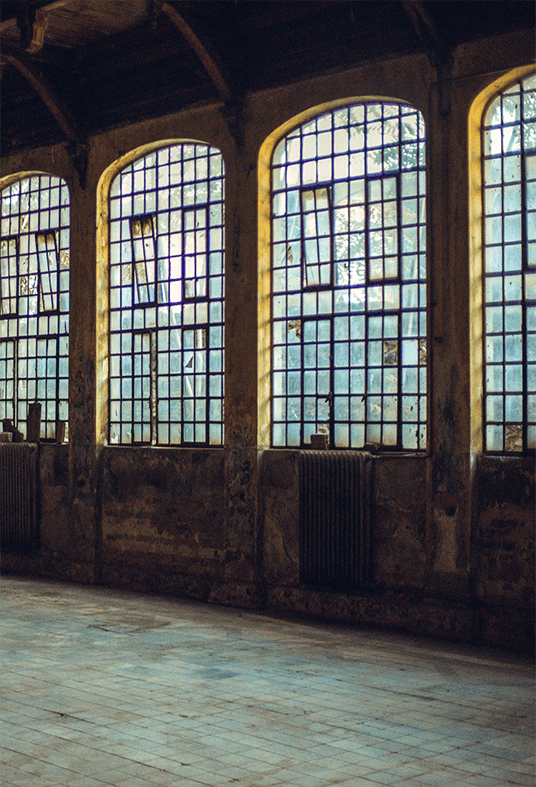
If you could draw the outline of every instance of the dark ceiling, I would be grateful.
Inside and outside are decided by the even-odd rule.
[[[76,146],[92,134],[130,121],[162,115],[205,102],[223,101],[232,109],[248,92],[295,82],[307,77],[345,69],[373,59],[425,51],[435,64],[448,59],[449,52],[458,44],[494,34],[525,28],[535,29],[535,4],[532,0],[380,0],[187,0],[183,2],[146,0],[0,0],[1,114],[1,155],[25,148],[65,140]]]

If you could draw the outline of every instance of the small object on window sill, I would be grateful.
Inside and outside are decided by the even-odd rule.
[[[3,431],[5,432],[0,432],[0,443],[8,443],[12,442],[12,432],[8,431]]]
[[[41,423],[41,411],[42,407],[40,402],[34,402],[29,404],[28,408],[27,429],[27,440],[31,443],[38,443],[40,439]]]
[[[64,443],[65,441],[66,425],[66,421],[57,421],[56,424],[56,443]]]
[[[11,434],[11,442],[23,442],[24,438],[23,433],[18,430],[13,424],[11,419],[3,419],[3,432]]]
[[[363,450],[373,454],[379,453],[382,447],[383,446],[379,443],[372,442],[370,443],[366,443],[363,448]]]
[[[324,433],[317,433],[311,435],[311,448],[315,450],[328,450],[328,435]]]

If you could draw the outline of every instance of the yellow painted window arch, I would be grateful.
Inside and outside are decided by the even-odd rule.
[[[482,202],[483,392],[483,449],[489,453],[521,454],[536,448],[536,72],[508,82],[489,102],[483,114],[481,130]]]

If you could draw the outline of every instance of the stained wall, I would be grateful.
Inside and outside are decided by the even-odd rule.
[[[496,79],[533,59],[533,39],[529,34],[503,36],[460,47],[440,75],[424,55],[376,61],[352,70],[247,97],[231,119],[220,105],[202,107],[120,128],[91,139],[86,180],[82,184],[63,145],[16,154],[0,161],[0,178],[16,172],[45,171],[65,178],[71,191],[71,326],[69,445],[41,444],[38,512],[42,546],[31,554],[1,554],[2,571],[177,594],[217,603],[294,612],[361,625],[378,625],[456,639],[529,649],[533,640],[534,572],[534,459],[482,457],[479,450],[479,400],[474,391],[479,372],[472,316],[478,277],[471,251],[469,141],[471,108],[478,95]],[[422,455],[371,455],[368,501],[372,557],[369,584],[358,592],[336,592],[305,586],[299,582],[299,536],[298,451],[269,449],[268,316],[267,176],[264,167],[272,145],[292,119],[331,103],[370,97],[406,100],[422,112],[427,123],[429,300],[429,452]],[[106,442],[107,398],[106,287],[106,185],[124,157],[160,141],[197,140],[220,148],[226,166],[226,338],[225,447],[212,449],[107,446]]]

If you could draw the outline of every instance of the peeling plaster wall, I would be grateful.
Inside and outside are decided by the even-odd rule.
[[[223,452],[204,450],[193,451],[168,449],[154,450],[147,448],[127,449],[115,448],[104,451],[102,457],[102,562],[111,562],[126,554],[163,557],[172,556],[184,550],[193,557],[202,556],[206,550],[219,552],[224,546],[224,514],[221,504],[223,493]]]
[[[425,587],[427,569],[426,536],[427,521],[426,512],[426,457],[391,457],[377,457],[372,463],[371,490],[371,511],[374,584],[379,587],[398,589],[421,589]]]
[[[534,605],[534,585],[535,563],[534,559],[535,521],[535,480],[534,461],[530,459],[516,460],[493,457],[480,457],[477,464],[475,480],[478,519],[476,527],[474,549],[475,556],[476,590],[479,598],[490,599],[502,604],[519,605],[530,608]]]
[[[287,451],[265,450],[262,455],[260,482],[262,505],[261,514],[263,522],[263,575],[266,582],[271,585],[297,585],[299,581],[299,481],[298,467],[299,451]]]
[[[188,596],[206,601],[268,607],[354,623],[380,625],[466,640],[481,640],[500,645],[529,648],[533,637],[535,472],[533,459],[480,457],[475,468],[471,561],[472,583],[464,595],[436,591],[433,580],[438,550],[427,523],[427,457],[379,455],[371,458],[370,509],[372,545],[372,574],[368,588],[352,594],[299,586],[299,500],[298,451],[267,450],[260,453],[258,482],[260,534],[257,584],[229,575],[225,533],[225,459],[223,450],[139,449],[114,448],[103,450],[100,460],[100,520],[95,577],[75,560],[68,492],[68,445],[41,445],[40,450],[40,555],[2,557],[8,570],[92,582]],[[457,553],[453,543],[451,558]]]
[[[440,581],[443,573],[450,577],[455,568],[458,551],[452,517],[443,519],[444,534],[437,535],[437,519],[426,516],[430,488],[427,469],[430,459],[423,456],[372,456],[369,489],[372,551],[372,572],[369,586],[353,593],[336,593],[326,589],[301,586],[299,582],[299,497],[298,452],[270,450],[263,453],[261,468],[262,512],[264,527],[264,577],[267,587],[266,603],[271,607],[339,621],[393,627],[437,636],[531,650],[534,638],[534,492],[535,484],[534,459],[481,457],[476,468],[473,539],[471,566],[472,578],[463,585]]]
[[[534,459],[479,457],[472,435],[480,400],[474,395],[470,321],[471,282],[469,252],[468,117],[474,99],[500,74],[532,59],[534,46],[529,33],[464,45],[454,55],[450,74],[442,83],[424,55],[374,62],[349,71],[246,97],[229,124],[219,105],[200,107],[110,131],[91,140],[87,181],[82,189],[63,146],[32,150],[0,161],[0,178],[19,171],[47,171],[65,178],[71,190],[71,331],[69,445],[41,444],[38,501],[41,549],[31,554],[1,554],[1,571],[126,587],[260,609],[266,608],[365,625],[387,626],[430,635],[530,649],[534,639]],[[327,102],[350,100],[357,97],[392,97],[408,101],[423,112],[428,129],[429,261],[429,406],[430,444],[427,456],[376,454],[370,460],[371,579],[366,587],[349,594],[299,584],[299,451],[268,449],[269,379],[269,309],[267,223],[258,210],[267,194],[259,196],[258,161],[264,142],[295,117]],[[106,445],[106,269],[106,242],[94,232],[106,210],[96,197],[101,176],[123,155],[160,140],[196,139],[221,149],[226,167],[226,348],[225,445],[222,449],[129,448]]]
[[[496,457],[478,457],[475,474],[476,519],[473,534],[473,546],[474,593],[480,604],[487,608],[487,615],[482,618],[479,636],[487,642],[504,645],[515,643],[531,651],[534,647],[535,531],[536,514],[535,495],[535,463],[533,458],[519,459]]]
[[[69,488],[68,479],[68,467],[69,453],[67,444],[41,444],[39,454],[39,463],[40,467],[39,478],[40,493],[38,497],[39,506],[40,534],[41,547],[55,558],[68,558],[70,551],[70,544],[72,536],[71,521],[71,515],[68,492]]]
[[[224,485],[223,450],[200,450],[139,448],[133,449],[113,448],[104,450],[101,455],[101,505],[98,565],[102,580],[108,584],[131,585],[156,591],[168,589],[175,582],[178,588],[185,583],[184,576],[191,576],[191,595],[205,595],[221,565],[224,542],[224,511],[222,505]]]
[[[69,444],[40,443],[38,453],[37,493],[36,508],[40,546],[37,551],[29,553],[8,553],[0,551],[0,570],[5,572],[85,583],[91,583],[95,581],[93,550],[88,554],[85,548],[88,544],[80,544],[73,522],[73,504],[69,479],[69,460],[70,448]],[[96,534],[92,532],[91,548]]]

